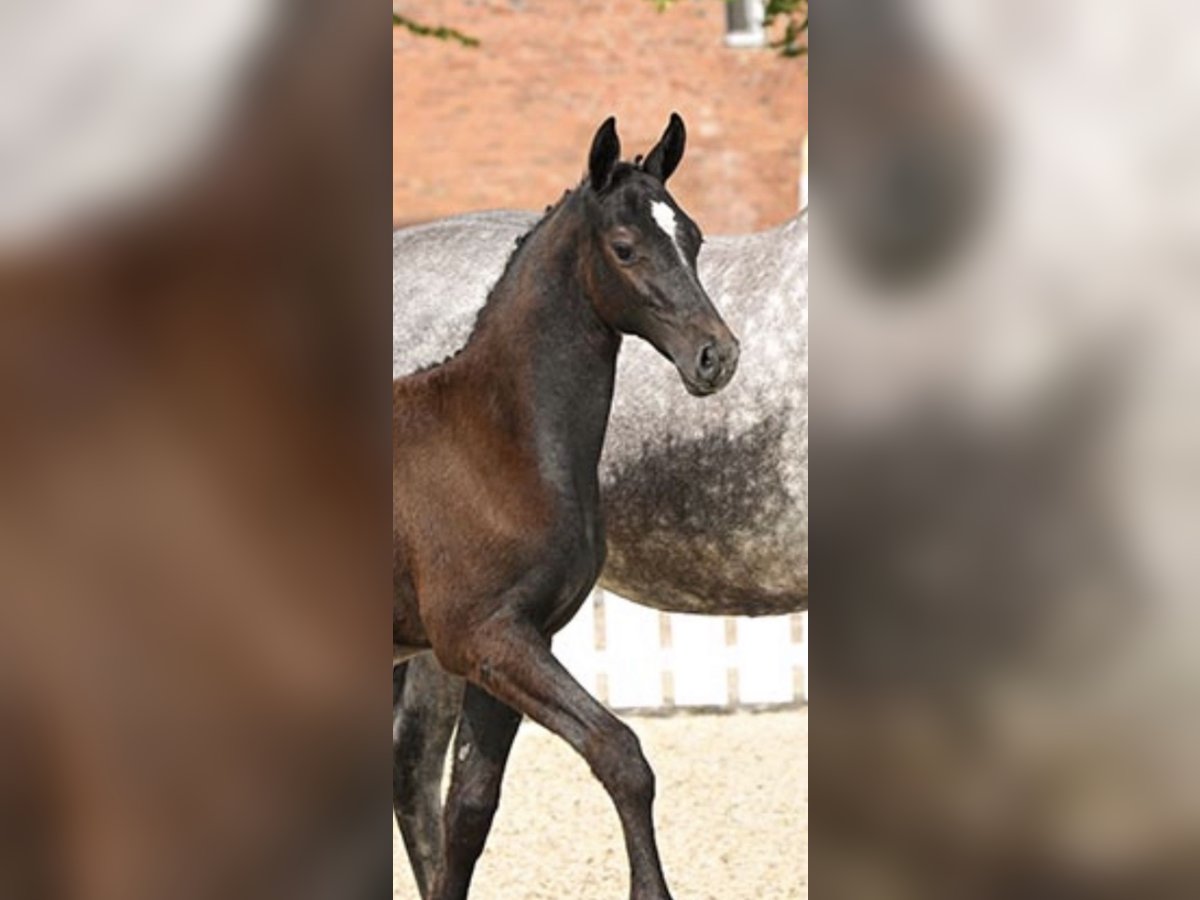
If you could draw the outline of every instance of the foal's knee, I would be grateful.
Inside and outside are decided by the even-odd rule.
[[[615,727],[607,730],[597,742],[596,761],[592,770],[618,801],[626,801],[636,804],[651,804],[655,795],[655,776],[641,748],[640,741],[633,731],[621,723],[616,723]]]
[[[448,798],[446,814],[449,829],[448,836],[457,844],[469,847],[482,844],[486,837],[499,802],[499,785],[472,784],[463,786]]]

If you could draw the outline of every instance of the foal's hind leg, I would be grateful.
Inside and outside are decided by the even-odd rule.
[[[393,728],[393,808],[421,898],[429,898],[434,877],[441,863],[442,816],[441,787],[446,753],[461,706],[462,681],[441,669],[430,654],[415,657],[395,668],[393,692],[394,713]]]
[[[652,813],[655,784],[654,775],[641,750],[637,736],[584,689],[551,653],[548,640],[532,629],[508,627],[473,636],[473,651],[479,662],[469,677],[479,680],[492,694],[566,740],[586,761],[614,803],[622,825],[631,871],[631,900],[670,900],[657,849]]]
[[[521,718],[520,714],[469,682],[465,689],[455,745],[451,780],[444,817],[443,865],[434,881],[432,900],[465,900],[476,863],[484,847],[499,800],[501,782],[511,746]]]

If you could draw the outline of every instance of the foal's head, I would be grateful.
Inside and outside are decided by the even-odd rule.
[[[727,384],[736,370],[740,346],[708,298],[697,277],[696,262],[702,241],[701,230],[668,193],[665,184],[683,156],[686,130],[680,117],[674,113],[662,138],[639,165],[620,161],[620,144],[611,116],[596,133],[589,156],[589,174],[584,188],[593,252],[586,255],[589,296],[600,317],[617,330],[643,337],[675,364],[687,389],[695,395],[711,394]]]

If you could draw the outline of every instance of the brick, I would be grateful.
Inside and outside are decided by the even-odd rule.
[[[616,113],[626,157],[649,151],[673,109],[680,111],[689,126],[689,149],[670,189],[707,233],[743,232],[767,227],[790,217],[796,209],[801,139],[807,130],[807,60],[786,60],[771,51],[725,48],[723,0],[685,0],[662,15],[646,0],[426,0],[397,7],[419,21],[453,26],[482,39],[476,50],[393,30],[393,221],[399,225],[475,209],[504,208],[542,209],[581,178],[592,133],[607,115]]]

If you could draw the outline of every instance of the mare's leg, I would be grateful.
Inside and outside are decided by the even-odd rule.
[[[521,718],[520,714],[474,685],[467,684],[463,698],[458,732],[455,742],[453,768],[444,819],[444,864],[435,879],[432,894],[433,900],[465,900],[476,863],[484,847],[499,800],[501,782],[511,746]]]
[[[461,705],[462,680],[443,671],[430,654],[422,654],[394,668],[393,699],[393,808],[421,898],[429,898],[435,873],[441,864],[442,805],[441,788],[446,753]]]
[[[657,849],[652,814],[656,782],[635,734],[585,690],[550,652],[549,641],[534,629],[510,626],[472,634],[472,655],[477,662],[469,674],[496,697],[566,740],[586,761],[614,803],[622,825],[631,871],[631,900],[670,900]]]

